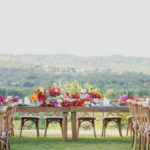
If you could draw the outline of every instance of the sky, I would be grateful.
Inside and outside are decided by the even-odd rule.
[[[148,0],[13,0],[1,1],[0,2],[0,54],[23,54],[27,53],[36,54],[55,54],[66,53],[83,56],[95,56],[118,55],[133,56],[146,57],[150,57],[150,1]]]

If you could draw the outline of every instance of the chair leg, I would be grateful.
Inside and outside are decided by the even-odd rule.
[[[37,137],[39,137],[39,120],[36,120],[36,124],[37,132]]]
[[[122,133],[121,126],[121,121],[120,119],[117,123],[119,131],[120,137],[122,137]]]
[[[10,136],[14,136],[14,129],[12,127],[12,135]]]
[[[103,119],[102,128],[102,135],[100,136],[104,137],[104,121]]]
[[[62,134],[63,136],[63,131],[62,124],[62,120],[60,120],[60,125]]]
[[[133,128],[132,130],[132,149],[134,145],[134,143],[135,133]]]
[[[47,134],[48,124],[48,120],[45,120],[45,131],[44,136],[46,139]]]
[[[78,127],[77,132],[77,138],[79,135],[80,123],[81,125],[79,118],[78,120],[78,124],[77,129]]]
[[[104,122],[104,131],[103,135],[104,133],[104,139],[106,135],[106,130],[108,122],[107,121],[106,119]]]
[[[22,136],[22,132],[24,124],[24,120],[22,118],[21,121],[21,125],[20,134],[20,138]]]
[[[132,133],[133,128],[131,123],[130,131],[130,135],[132,138],[133,133],[133,131]]]
[[[145,141],[145,137],[143,133],[141,133],[141,150],[144,150]]]
[[[136,150],[137,138],[137,130],[135,130],[135,135],[134,133],[135,137],[134,135],[134,141],[133,150]]]
[[[149,150],[149,135],[148,133],[147,137],[146,150]]]
[[[126,136],[128,136],[129,126],[129,119],[127,122],[127,131]]]
[[[10,137],[7,137],[6,141],[6,145],[5,149],[8,150],[10,150]]]
[[[4,150],[4,145],[1,141],[0,146],[0,150]]]
[[[95,125],[95,120],[92,120],[92,124],[94,133],[94,137],[96,138],[96,134]]]
[[[104,137],[103,135],[104,139],[106,135],[106,126],[104,126]]]

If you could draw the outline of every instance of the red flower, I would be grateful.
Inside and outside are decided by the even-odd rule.
[[[130,96],[130,99],[134,99],[134,96]]]
[[[99,95],[98,93],[97,98],[101,99],[102,98],[100,94]]]
[[[38,96],[38,101],[45,101],[47,99],[46,95],[40,94]]]
[[[80,98],[80,94],[76,94],[75,97],[75,98],[79,99],[77,98]]]
[[[48,89],[50,96],[55,96],[53,97],[58,96],[60,95],[60,89],[59,88],[57,89],[53,87],[55,86],[53,86],[49,89]]]

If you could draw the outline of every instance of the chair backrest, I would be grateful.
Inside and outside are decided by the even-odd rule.
[[[61,112],[54,111],[52,112],[47,112],[45,113],[47,117],[48,116],[58,116],[56,117],[60,116],[63,116],[63,113]]]
[[[131,111],[132,117],[132,121],[135,123],[139,122],[138,121],[138,113],[137,115],[138,111],[138,107],[137,102],[133,102],[131,103],[131,107],[132,113]]]
[[[144,112],[143,110],[144,117],[143,126],[146,130],[147,128],[147,131],[149,131],[150,125],[150,109],[149,105],[143,105],[143,108]]]
[[[13,110],[13,106],[12,105],[8,105],[6,113],[6,119],[5,117],[6,120],[4,128],[6,133],[8,133],[9,130],[10,132],[10,129],[12,122]]]
[[[22,116],[39,116],[39,112],[22,112]]]
[[[4,107],[0,107],[0,137],[2,135],[2,131],[4,126],[4,121],[6,120],[4,120],[6,115],[7,107],[5,105]]]
[[[77,117],[94,117],[94,113],[92,112],[78,112],[77,115]]]
[[[13,103],[12,106],[13,107],[12,111],[11,122],[12,127],[13,125],[14,118],[16,110],[16,109],[18,105],[18,103]]]
[[[143,126],[144,118],[144,114],[143,103],[142,102],[138,102],[137,105],[137,121],[140,127],[141,126],[142,127]]]
[[[8,131],[12,131],[13,124],[14,116],[16,109],[16,108],[18,104],[17,103],[13,103],[13,104],[7,106],[6,116],[5,119],[6,119],[4,129],[5,127],[5,131],[7,134]]]
[[[106,113],[102,112],[102,114],[103,118],[105,116],[119,116],[121,114],[118,112],[106,112],[108,113],[104,112]],[[118,99],[110,99],[110,103],[118,103]]]

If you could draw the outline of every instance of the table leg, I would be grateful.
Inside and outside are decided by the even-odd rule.
[[[76,112],[71,112],[72,124],[72,141],[75,142],[77,141],[77,130],[76,117]]]
[[[62,123],[63,133],[63,141],[67,141],[67,119],[68,113],[67,112],[63,112],[63,119]]]

